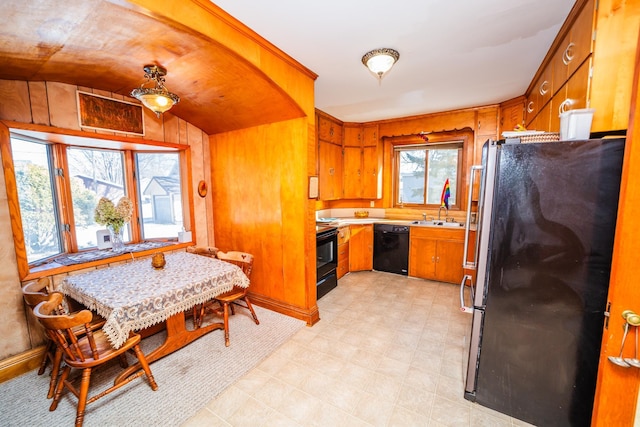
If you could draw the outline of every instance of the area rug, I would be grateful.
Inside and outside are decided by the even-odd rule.
[[[84,426],[178,426],[204,407],[210,401],[277,349],[304,326],[305,322],[255,306],[260,325],[255,324],[246,310],[239,309],[230,319],[230,347],[224,347],[224,330],[216,330],[202,337],[183,348],[151,364],[152,372],[158,385],[158,391],[152,391],[144,376],[87,406],[84,422]],[[67,390],[55,412],[48,411],[51,400],[46,398],[49,380],[48,371],[41,376],[32,371],[4,383],[0,384],[0,426],[61,426],[74,424],[77,399]],[[89,396],[108,387],[121,368],[116,363],[93,373]],[[163,331],[142,341],[143,352],[147,353],[158,345],[164,338]]]

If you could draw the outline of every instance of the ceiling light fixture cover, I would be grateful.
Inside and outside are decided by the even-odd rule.
[[[399,60],[399,52],[393,49],[387,48],[379,48],[366,53],[362,58],[362,63],[373,73],[378,77],[379,81],[381,81],[383,77],[393,66]]]
[[[178,103],[180,99],[177,95],[168,91],[164,85],[165,80],[164,77],[167,73],[165,68],[157,65],[145,65],[143,69],[145,73],[145,82],[138,88],[131,91],[131,95],[143,103],[146,107],[155,112],[157,117],[160,117],[160,114],[165,112],[172,108],[172,106]],[[153,87],[144,87],[149,83],[153,84]]]

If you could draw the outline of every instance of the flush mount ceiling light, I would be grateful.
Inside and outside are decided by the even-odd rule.
[[[379,81],[381,81],[383,77],[393,66],[399,60],[399,52],[393,49],[387,48],[379,48],[366,53],[362,58],[362,63],[373,73],[378,77]]]
[[[138,88],[132,90],[131,95],[143,103],[149,109],[156,113],[157,117],[160,117],[160,114],[166,112],[176,104],[181,100],[178,96],[168,91],[164,85],[165,80],[164,77],[167,73],[165,68],[157,65],[145,65],[143,69],[145,73],[145,82]],[[146,87],[144,86],[152,83],[153,87]]]

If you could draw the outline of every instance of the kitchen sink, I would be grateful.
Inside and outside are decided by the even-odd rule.
[[[412,224],[438,227],[455,228],[459,228],[464,227],[464,223],[452,222],[448,222],[441,220],[420,220],[418,221],[413,221]]]

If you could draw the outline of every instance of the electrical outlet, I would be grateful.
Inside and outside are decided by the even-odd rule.
[[[373,202],[375,201],[370,201],[370,207],[373,208],[375,203]]]

